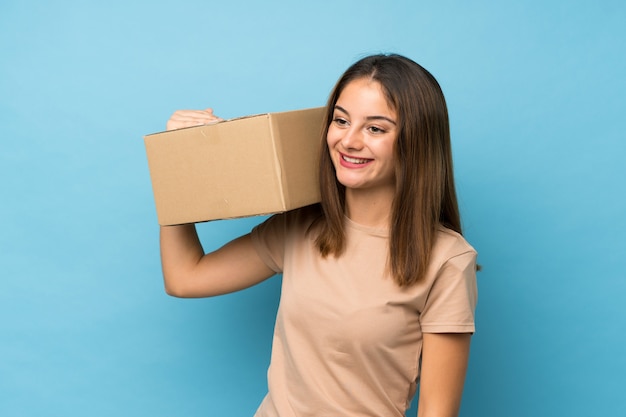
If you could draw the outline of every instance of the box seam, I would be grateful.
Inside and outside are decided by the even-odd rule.
[[[278,182],[280,198],[283,210],[286,210],[287,206],[286,202],[289,201],[289,196],[283,180],[283,174],[284,168],[281,163],[281,157],[283,157],[281,150],[278,145],[280,142],[280,133],[275,124],[274,116],[270,113],[268,114],[269,120],[269,124],[271,136],[274,160],[275,171]]]

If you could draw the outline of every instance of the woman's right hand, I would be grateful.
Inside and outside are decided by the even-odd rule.
[[[189,127],[204,125],[217,123],[225,120],[213,114],[213,109],[209,108],[203,110],[179,110],[174,112],[168,121],[166,127],[167,131]]]

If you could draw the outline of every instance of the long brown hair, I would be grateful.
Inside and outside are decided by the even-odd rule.
[[[340,78],[331,93],[327,103],[325,124],[321,141],[319,177],[323,215],[316,242],[322,256],[340,256],[345,246],[344,222],[345,204],[345,187],[338,182],[326,141],[329,126],[332,120],[335,105],[345,86],[356,79],[367,78],[380,83],[390,107],[396,111],[399,127],[394,152],[397,165],[395,174],[396,190],[392,206],[388,261],[391,273],[398,285],[404,287],[420,281],[425,275],[439,227],[444,226],[461,234],[461,225],[454,182],[448,113],[444,96],[438,82],[427,70],[408,58],[393,54],[367,56],[353,64]]]

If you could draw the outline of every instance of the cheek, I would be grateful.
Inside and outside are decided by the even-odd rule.
[[[396,158],[395,149],[397,145],[396,140],[397,142],[397,137],[393,137],[383,143],[382,146],[384,149],[384,151],[388,157],[389,158],[393,160]]]
[[[376,141],[372,141],[368,144],[368,148],[380,158],[384,159],[388,159],[393,153],[392,147],[387,141],[381,140]]]
[[[329,148],[330,149],[334,148],[334,147],[337,143],[339,141],[339,137],[336,130],[331,128],[330,127],[326,136],[326,141]]]

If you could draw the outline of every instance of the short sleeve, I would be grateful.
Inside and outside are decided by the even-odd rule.
[[[476,251],[470,250],[452,257],[443,263],[433,283],[420,316],[421,325],[423,333],[474,333],[475,329],[474,317],[477,300],[476,264]]]
[[[252,242],[257,252],[265,264],[276,273],[281,273],[283,268],[286,231],[286,223],[285,214],[278,214],[272,216],[252,229],[251,234]]]

